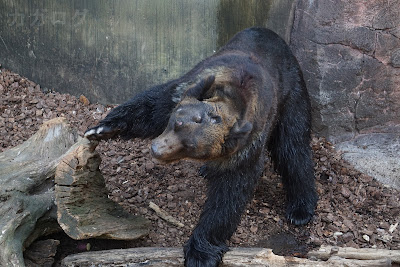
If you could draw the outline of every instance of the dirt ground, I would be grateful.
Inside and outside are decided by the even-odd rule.
[[[254,198],[248,206],[239,227],[229,242],[229,246],[256,247],[266,247],[273,248],[276,254],[302,256],[310,249],[323,244],[356,247],[372,247],[394,249],[400,249],[400,192],[384,186],[367,175],[360,173],[342,159],[341,154],[328,142],[323,138],[314,137],[312,143],[319,200],[314,219],[307,226],[297,227],[289,224],[284,217],[284,193],[280,178],[274,171],[270,162],[265,162],[265,170],[256,190]],[[145,246],[180,247],[187,240],[200,214],[202,204],[205,200],[206,183],[198,174],[199,163],[184,161],[169,165],[159,165],[151,159],[148,140],[115,140],[101,143],[97,148],[103,160],[101,170],[104,175],[110,198],[122,205],[128,212],[144,216],[152,222],[149,236],[138,241],[116,242],[93,240],[75,241],[63,235],[56,236],[61,242],[58,249],[57,260],[68,254],[85,250],[87,242],[91,244],[91,250],[98,249]],[[43,122],[55,117],[66,117],[81,135],[89,126],[93,125],[107,114],[111,107],[88,103],[84,97],[79,98],[66,94],[61,94],[38,85],[3,68],[0,69],[0,152],[22,143],[35,133]],[[158,217],[149,207],[150,200],[185,225],[181,228],[174,226]]]

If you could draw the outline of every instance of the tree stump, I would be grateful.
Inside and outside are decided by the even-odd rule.
[[[68,235],[74,239],[100,238],[122,240],[131,240],[136,239],[148,234],[148,227],[150,222],[142,217],[129,214],[123,210],[121,206],[109,199],[104,179],[99,169],[101,159],[99,155],[95,150],[97,142],[91,142],[87,139],[83,138],[72,148],[70,153],[64,157],[57,168],[55,178],[55,191],[57,207],[57,215],[59,224]]]
[[[38,235],[46,234],[58,230],[55,215],[52,211],[54,207],[54,175],[56,167],[70,147],[78,140],[78,135],[69,125],[65,119],[58,118],[44,123],[35,135],[19,146],[7,150],[0,154],[0,266],[24,266],[23,251]],[[40,220],[40,225],[46,225],[46,228],[39,228],[35,231],[36,224]]]
[[[76,239],[91,238],[106,238],[131,240],[147,234],[148,221],[140,217],[131,215],[126,212],[117,204],[108,199],[103,177],[98,169],[101,159],[95,151],[96,143],[90,143],[87,139],[79,137],[75,130],[71,128],[65,118],[57,118],[44,123],[36,133],[24,143],[0,154],[0,266],[24,266],[23,250],[31,244],[38,237],[59,231],[63,228],[67,234]],[[37,253],[26,253],[30,257],[26,262],[42,262],[36,257]],[[46,256],[45,262],[50,262],[53,253]],[[57,247],[57,242],[52,244]]]

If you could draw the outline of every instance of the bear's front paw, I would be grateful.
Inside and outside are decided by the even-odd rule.
[[[104,125],[99,125],[89,129],[85,132],[84,137],[88,138],[90,140],[102,140],[112,138],[118,134],[119,130],[118,128],[115,128]]]
[[[314,205],[310,204],[306,204],[302,201],[295,201],[293,202],[288,204],[287,210],[286,213],[287,218],[292,224],[299,225],[303,225],[308,223],[312,218],[314,214]]]
[[[215,260],[211,258],[209,259],[203,259],[188,257],[190,258],[185,259],[185,267],[218,267],[219,265],[219,261],[215,261]]]
[[[217,267],[222,260],[222,256],[226,249],[215,246],[204,246],[200,251],[196,247],[197,242],[192,239],[186,244],[184,249],[185,259],[185,267]]]
[[[201,252],[194,249],[185,252],[185,267],[217,267],[219,264],[221,260],[217,255],[212,255],[205,252]]]

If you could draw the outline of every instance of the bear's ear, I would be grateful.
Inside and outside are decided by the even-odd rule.
[[[213,75],[208,76],[208,77],[203,79],[193,87],[188,90],[184,95],[184,96],[193,97],[199,100],[200,101],[202,101],[207,93],[211,88],[215,80],[215,76]]]
[[[239,120],[233,126],[230,132],[230,136],[237,137],[243,137],[243,135],[245,135],[249,134],[253,127],[252,123],[251,123],[247,121]]]
[[[254,125],[250,122],[241,120],[236,122],[231,129],[229,134],[225,141],[224,146],[225,153],[230,154],[230,153],[234,153],[236,151],[245,143],[248,136],[252,130]]]

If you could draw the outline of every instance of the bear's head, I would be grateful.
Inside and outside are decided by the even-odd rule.
[[[186,91],[180,102],[172,113],[167,126],[163,133],[153,141],[151,147],[152,155],[157,159],[163,162],[170,162],[186,158],[195,159],[205,161],[217,159],[231,154],[237,151],[244,143],[252,128],[252,123],[242,120],[240,106],[235,98],[229,97],[223,91],[223,87],[216,82],[214,76],[209,76],[198,83]]]

